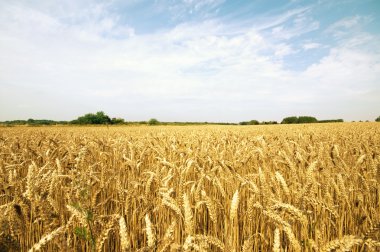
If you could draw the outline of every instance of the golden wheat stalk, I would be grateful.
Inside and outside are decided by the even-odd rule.
[[[247,252],[252,251],[252,250],[254,243],[254,237],[252,236],[250,237],[244,241],[242,249],[242,252]]]
[[[125,251],[130,248],[130,242],[128,236],[127,228],[126,223],[124,216],[120,216],[119,221],[119,232],[121,243],[121,247],[122,251]]]
[[[226,250],[225,249],[225,247],[223,243],[217,238],[212,236],[202,235],[195,235],[195,239],[203,241],[205,241],[209,244],[211,244],[215,246],[221,250],[222,251]]]
[[[73,216],[77,218],[81,223],[83,225],[87,227],[88,227],[88,224],[87,219],[84,213],[80,211],[76,208],[70,205],[68,205],[66,206],[69,211],[70,212],[71,212]]]
[[[205,200],[205,201],[211,221],[215,224],[217,223],[217,210],[215,205],[211,198],[207,196],[206,192],[203,189],[202,192],[202,196]]]
[[[236,219],[237,215],[237,213],[239,202],[239,190],[236,190],[231,201],[230,214],[230,221],[232,222]]]
[[[192,235],[194,231],[193,219],[193,215],[189,199],[186,193],[184,193],[183,196],[183,206],[184,210],[185,226],[185,231],[188,235]]]
[[[279,202],[272,206],[271,205],[271,209],[274,210],[281,210],[285,212],[286,212],[292,216],[305,226],[306,226],[308,222],[307,218],[301,210],[292,205],[280,202]]]
[[[102,231],[99,236],[97,240],[97,245],[96,243],[97,251],[99,252],[103,251],[103,246],[109,235],[109,232],[113,229],[114,219],[112,218],[107,224],[105,228]]]
[[[287,184],[284,178],[280,172],[278,171],[276,171],[275,174],[275,176],[277,180],[280,184],[285,195],[288,196],[290,195],[290,192]]]
[[[276,228],[274,232],[274,239],[273,248],[273,252],[280,252],[280,233],[278,228]]]
[[[61,226],[50,233],[46,235],[43,236],[38,243],[34,244],[32,248],[28,251],[30,252],[37,251],[41,250],[43,246],[49,242],[51,240],[57,236],[61,234],[65,231],[66,227],[67,226]]]
[[[147,240],[148,247],[153,248],[155,245],[155,236],[153,232],[152,224],[151,222],[148,214],[146,214],[145,217],[146,228]]]
[[[343,237],[342,238],[331,241],[324,245],[321,249],[322,252],[327,252],[339,250],[344,251],[349,251],[351,250],[353,246],[362,244],[363,240],[353,235],[347,235]]]

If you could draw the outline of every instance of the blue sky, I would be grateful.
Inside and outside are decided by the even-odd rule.
[[[312,115],[320,119],[341,118],[348,120],[374,120],[380,113],[380,1],[374,0],[309,1],[177,0],[80,1],[76,0],[60,1],[47,0],[33,1],[13,1],[2,0],[0,4],[0,120],[43,118],[68,121],[88,112],[104,111],[112,117],[120,117],[130,120],[146,120],[153,117],[163,121],[222,121],[237,122],[250,119],[279,121],[286,116],[299,115]]]

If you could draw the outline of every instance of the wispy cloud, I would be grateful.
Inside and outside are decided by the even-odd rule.
[[[174,21],[182,21],[186,20],[191,19],[195,16],[195,17],[204,19],[207,18],[211,18],[215,16],[218,11],[218,7],[226,1],[224,0],[178,0],[180,1],[172,0],[159,0],[155,2],[155,6],[159,12],[167,12],[170,14],[170,18]]]
[[[309,11],[306,10],[296,15],[296,17],[287,25],[283,25],[277,26],[272,29],[272,34],[275,38],[284,39],[289,39],[300,36],[301,35],[319,29],[319,22],[314,20],[310,17],[309,16]]]
[[[361,16],[355,15],[357,16],[346,17],[339,20],[332,24],[327,28],[325,32],[331,34],[335,37],[340,37],[351,34],[353,32],[357,31],[362,26],[367,23],[372,21],[372,18],[369,16]]]
[[[303,45],[303,49],[305,50],[309,50],[313,49],[320,48],[322,45],[318,43],[306,43]]]
[[[254,22],[253,26],[255,29],[260,31],[272,28],[280,25],[290,20],[296,16],[301,15],[311,9],[309,8],[311,7],[299,7],[301,8],[296,8],[288,10],[283,13],[277,14],[278,15],[269,14],[261,15],[257,18],[255,20],[255,24]]]

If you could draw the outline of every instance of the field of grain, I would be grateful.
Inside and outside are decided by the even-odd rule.
[[[343,123],[334,124],[253,126],[113,127],[0,127],[0,251],[232,251],[380,251],[380,123]]]

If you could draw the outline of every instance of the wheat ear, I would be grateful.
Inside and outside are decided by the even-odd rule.
[[[145,217],[146,227],[146,231],[148,243],[148,247],[153,248],[155,244],[155,236],[153,232],[152,225],[148,214],[146,214]]]
[[[194,231],[193,219],[193,215],[189,199],[186,193],[184,193],[183,196],[183,203],[185,222],[185,231],[188,235],[192,235]]]
[[[34,244],[32,248],[28,251],[30,252],[37,251],[41,250],[41,249],[44,245],[55,237],[63,233],[66,228],[66,226],[62,226],[60,227],[48,234],[43,236],[38,243]]]
[[[274,237],[273,252],[280,252],[280,233],[278,228],[276,228],[274,232]]]
[[[231,202],[230,213],[230,221],[233,222],[233,220],[237,217],[237,213],[239,202],[239,192],[237,189],[234,194]]]
[[[343,237],[344,238],[334,240],[329,242],[324,246],[322,247],[321,251],[324,252],[328,252],[338,250],[338,249],[342,251],[350,251],[353,246],[361,244],[363,241],[362,239],[352,235],[347,235]]]
[[[128,238],[126,223],[125,218],[122,216],[120,216],[119,223],[119,231],[121,242],[121,247],[122,251],[126,251],[130,246],[130,242]]]

